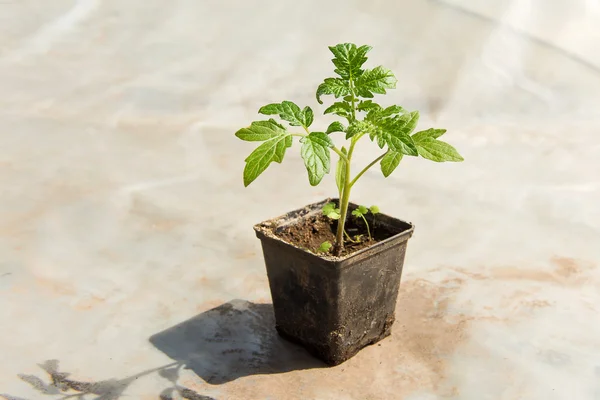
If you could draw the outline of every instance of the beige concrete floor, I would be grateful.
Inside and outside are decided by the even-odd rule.
[[[379,399],[600,399],[600,116],[600,9],[590,1],[416,1],[293,1],[12,0],[0,2],[0,324],[0,391],[8,399],[57,399],[80,393],[85,400],[173,398],[235,400],[264,399],[374,400]],[[298,348],[281,341],[274,332],[269,292],[259,245],[250,226],[255,223],[336,193],[332,176],[317,188],[309,187],[297,147],[246,190],[241,181],[242,162],[253,146],[237,140],[232,133],[256,118],[259,106],[287,99],[316,109],[315,127],[324,129],[331,120],[313,98],[316,87],[332,70],[326,46],[345,41],[371,44],[371,65],[384,64],[396,73],[400,84],[383,102],[421,111],[421,127],[447,127],[447,140],[459,148],[467,161],[460,164],[437,164],[407,159],[387,181],[378,170],[369,171],[354,191],[355,202],[377,203],[383,211],[417,224],[409,246],[393,335],[336,368],[325,368]],[[366,145],[356,164],[364,164],[378,154],[376,147]]]

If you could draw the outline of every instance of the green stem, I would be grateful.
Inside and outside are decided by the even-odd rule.
[[[350,172],[350,161],[346,165],[346,174],[344,182],[344,187],[342,193],[342,197],[340,200],[339,209],[340,207],[340,218],[338,221],[338,225],[336,235],[336,241],[334,251],[334,255],[340,256],[344,248],[343,237],[345,230],[345,224],[347,215],[349,199],[351,187],[349,184],[351,179]],[[351,155],[347,158],[350,160]]]
[[[369,240],[370,242],[372,239],[370,231],[369,225],[365,217],[361,213],[361,217],[365,223],[367,229]]]
[[[346,163],[344,185],[339,201],[340,215],[336,235],[336,241],[333,254],[337,256],[340,256],[344,248],[344,242],[345,224],[347,216],[351,187],[351,161],[354,148],[357,142],[364,133],[352,138],[350,147],[347,154],[344,158]],[[349,80],[352,99],[352,121],[356,121],[356,99],[352,75]],[[339,152],[341,158],[343,153]]]
[[[369,164],[361,171],[359,172],[355,178],[351,181],[350,186],[353,186],[360,177],[369,169],[384,157],[386,153],[384,153],[374,160]]]
[[[347,166],[349,165],[350,161],[348,157],[340,150],[337,147],[333,146],[332,149],[335,152],[344,160]]]
[[[356,241],[354,241],[346,231],[344,228],[344,233],[348,240],[353,243],[356,243]]]

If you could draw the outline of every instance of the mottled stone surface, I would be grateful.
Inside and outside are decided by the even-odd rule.
[[[89,393],[84,399],[166,399],[269,400],[600,399],[600,112],[600,8],[593,2],[580,0],[487,2],[482,0],[408,1],[320,1],[0,0],[0,355],[0,392],[10,399],[58,399],[64,394]],[[326,46],[345,41],[372,44],[372,65],[383,64],[395,71],[400,85],[384,102],[422,111],[420,127],[448,127],[447,140],[460,149],[466,160],[463,164],[438,164],[407,158],[387,181],[376,169],[368,172],[352,193],[354,202],[377,203],[384,212],[415,223],[416,231],[409,243],[393,335],[336,368],[327,368],[275,335],[267,278],[253,224],[337,193],[332,177],[319,187],[309,187],[296,145],[281,165],[276,164],[246,190],[241,183],[243,160],[253,147],[234,138],[234,130],[251,122],[261,105],[287,99],[316,109],[315,129],[324,129],[331,120],[313,98],[316,85],[332,71]],[[356,166],[364,165],[379,154],[377,147],[365,144]]]

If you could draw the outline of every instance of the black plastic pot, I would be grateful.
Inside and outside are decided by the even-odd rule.
[[[276,328],[282,337],[302,345],[315,356],[331,365],[337,365],[352,357],[361,349],[390,335],[395,316],[395,308],[408,239],[412,236],[414,228],[412,224],[378,213],[375,223],[375,229],[385,229],[394,235],[369,247],[343,257],[320,256],[288,243],[277,236],[277,232],[292,224],[321,212],[323,205],[336,199],[327,199],[254,226],[257,236],[261,240],[275,314]],[[350,204],[350,210],[356,208],[356,204]]]

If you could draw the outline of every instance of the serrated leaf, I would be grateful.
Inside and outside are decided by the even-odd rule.
[[[337,121],[333,121],[328,127],[326,131],[327,135],[328,134],[335,132],[345,132],[345,126],[341,123]]]
[[[371,100],[365,100],[360,102],[357,106],[357,110],[360,111],[364,111],[381,110],[381,106],[379,104],[375,103]]]
[[[292,145],[292,137],[284,131],[284,132],[266,141],[256,148],[246,159],[246,165],[243,174],[244,186],[247,186],[251,183],[262,173],[266,170],[269,165],[273,162],[281,163],[285,154],[285,150]]]
[[[369,207],[369,211],[373,214],[375,215],[376,214],[380,213],[380,210],[378,206],[374,205],[370,206],[372,207]]]
[[[265,121],[253,121],[249,127],[238,130],[235,134],[239,139],[246,141],[263,141],[271,139],[286,133],[285,128],[272,119]]]
[[[419,155],[427,159],[437,162],[443,162],[447,161],[454,162],[459,162],[464,161],[463,157],[459,154],[455,148],[445,142],[428,137],[424,137],[419,139],[416,143]]]
[[[440,137],[445,133],[446,133],[446,129],[437,129],[432,128],[422,131],[420,131],[412,135],[414,141],[417,142],[423,139],[427,138],[436,139]]]
[[[405,155],[418,156],[418,151],[413,140],[409,134],[413,131],[418,122],[419,116],[418,112],[416,111],[404,115],[384,118],[376,122],[382,131],[378,136],[378,143],[381,148],[381,139],[383,138],[390,149],[394,151],[403,153]]]
[[[366,55],[371,49],[371,47],[366,45],[358,47],[354,44],[348,43],[344,43],[334,46],[330,46],[329,48],[335,57],[331,60],[336,67],[334,72],[341,76],[344,79],[353,79],[362,73],[361,67],[367,59]]]
[[[380,163],[381,169],[384,176],[387,177],[394,171],[399,164],[403,157],[403,153],[389,150],[382,159]]]
[[[363,205],[359,205],[359,207],[357,209],[360,214],[365,215],[368,213],[368,209],[367,207]]]
[[[355,135],[364,132],[370,132],[372,127],[372,125],[365,121],[353,121],[348,127],[346,130],[346,139],[349,139]]]
[[[314,118],[314,114],[312,110],[309,106],[307,106],[302,110],[303,118],[303,123],[306,128],[310,127],[310,126],[313,122]]]
[[[321,97],[323,95],[334,95],[335,98],[337,98],[351,94],[349,82],[339,78],[327,78],[317,87],[316,97],[319,104],[323,104]]]
[[[377,134],[377,145],[382,149],[387,143],[384,135],[379,134],[378,136]]]
[[[351,212],[352,215],[357,217],[361,217],[363,215],[357,210],[359,209],[356,209]]]
[[[415,129],[419,119],[419,111],[414,111],[398,117],[394,117],[392,120],[392,130],[397,134],[410,135]]]
[[[381,116],[385,117],[394,115],[395,114],[404,113],[406,110],[402,107],[398,105],[393,105],[386,108],[381,112]]]
[[[308,172],[309,181],[312,186],[318,185],[321,181],[325,174],[329,173],[330,169],[330,152],[329,148],[333,146],[333,143],[330,137],[324,132],[313,132],[301,139],[302,147],[301,154]]]
[[[419,154],[416,146],[411,137],[407,135],[401,134],[394,134],[386,132],[378,137],[383,137],[390,150],[403,153],[403,154],[412,156],[416,156]]]
[[[343,102],[335,102],[329,107],[324,111],[324,114],[335,114],[346,118],[350,116],[352,112],[352,108],[350,104]]]
[[[347,96],[343,97],[343,100],[350,103],[352,102],[354,98],[352,97],[354,96],[349,95],[351,96]]]
[[[339,193],[342,194],[344,186],[345,186],[346,174],[346,164],[345,160],[340,157],[337,164],[336,169],[336,183],[338,190]],[[341,152],[346,155],[347,155],[347,151],[345,147],[341,147]]]
[[[341,215],[340,214],[340,209],[335,207],[335,203],[331,202],[326,204],[325,204],[322,209],[322,213],[326,216],[331,219],[339,219]]]
[[[397,80],[391,71],[381,66],[379,66],[369,70],[365,70],[357,80],[355,86],[356,93],[361,97],[372,98],[374,93],[379,94],[385,94],[387,89],[395,89]]]
[[[281,103],[271,103],[260,108],[258,112],[261,114],[268,115],[273,115],[278,114],[282,111],[281,107]]]
[[[259,109],[259,113],[269,115],[278,114],[281,119],[289,122],[291,126],[303,126],[308,128],[312,122],[314,117],[313,113],[310,107],[306,107],[302,111],[299,106],[290,101],[284,101],[281,103],[275,103],[264,106]]]
[[[329,241],[322,242],[318,250],[321,252],[328,252],[332,245]]]

